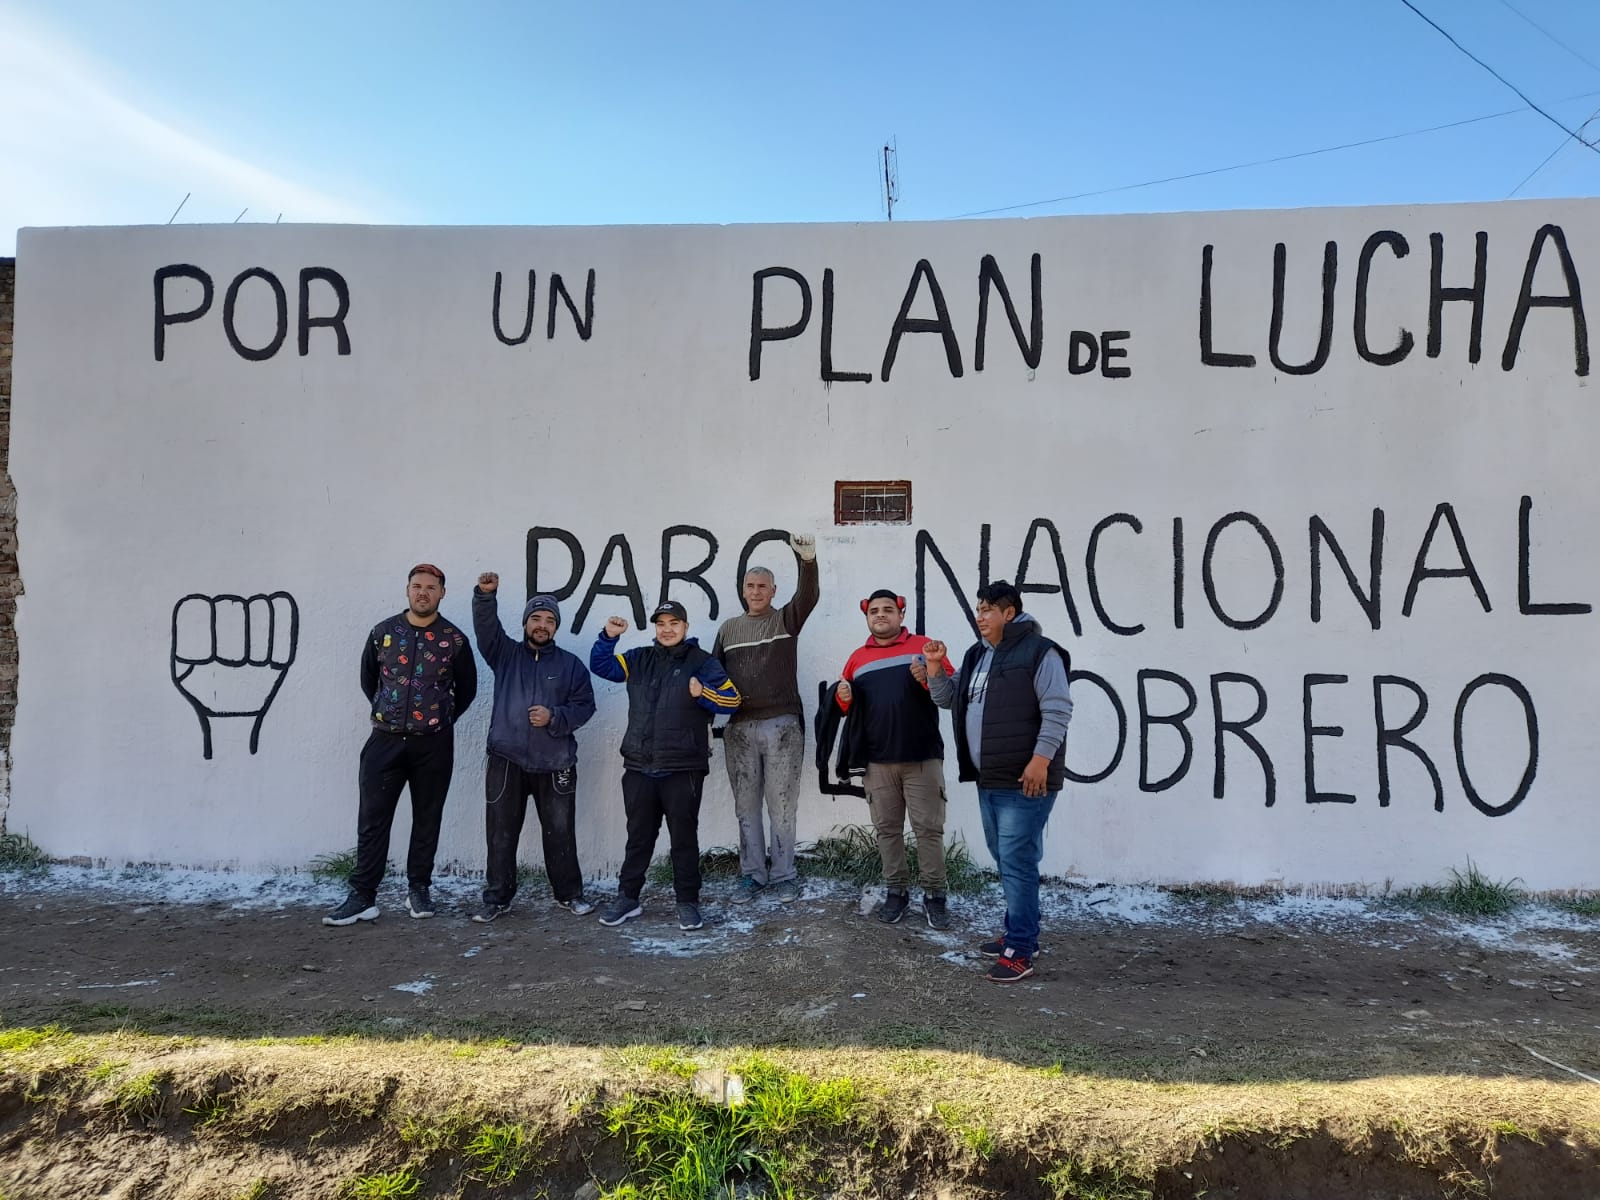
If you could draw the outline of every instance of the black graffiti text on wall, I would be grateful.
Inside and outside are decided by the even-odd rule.
[[[1051,518],[1039,516],[1021,526],[1018,558],[995,564],[993,526],[979,525],[975,557],[965,560],[923,528],[913,532],[900,571],[913,582],[912,628],[959,643],[962,631],[977,637],[971,596],[992,578],[1011,578],[1030,610],[1064,616],[1057,637],[1132,639],[1156,630],[1248,633],[1288,621],[1377,632],[1398,623],[1580,617],[1593,614],[1592,602],[1554,596],[1535,571],[1536,508],[1525,494],[1504,522],[1486,528],[1463,519],[1449,500],[1398,519],[1379,506],[1357,519],[1308,515],[1293,537],[1256,514],[1238,510],[1203,521],[1113,512],[1099,518],[1074,545]],[[1360,797],[1325,784],[1331,760],[1347,775],[1358,758],[1369,771],[1377,806],[1419,801],[1444,812],[1450,771],[1470,807],[1488,816],[1504,816],[1526,801],[1537,775],[1541,729],[1533,692],[1501,663],[1468,669],[1453,661],[1406,672],[1383,669],[1360,681],[1335,670],[1295,674],[1292,699],[1270,693],[1268,677],[1286,694],[1281,664],[1223,664],[1204,674],[1144,664],[1122,679],[1111,670],[1079,670],[1072,675],[1082,713],[1108,712],[1117,731],[1114,743],[1075,741],[1072,778],[1089,785],[1135,769],[1140,792],[1163,792],[1190,776],[1198,758],[1209,755],[1214,798],[1247,796],[1271,808],[1295,778],[1307,804],[1353,804]],[[614,532],[588,546],[570,529],[537,525],[526,533],[526,591],[573,599],[571,633],[593,631],[601,596],[645,629],[648,611],[665,598],[695,603],[697,591],[713,623],[721,611],[720,595],[737,595],[747,567],[787,541],[787,531],[766,528],[741,541],[737,555],[720,559],[723,543],[710,529],[681,523],[667,527],[636,550],[627,533]],[[1474,758],[1471,722],[1492,719],[1504,730],[1521,731],[1526,758],[1514,781]],[[1267,746],[1300,745],[1294,770],[1276,764]],[[931,612],[968,629],[929,628]],[[1516,562],[1514,579],[1479,565]],[[1372,715],[1359,730],[1348,714],[1357,709]],[[1169,577],[1152,587],[1152,562]]]
[[[1274,369],[1288,375],[1313,375],[1327,365],[1335,340],[1335,315],[1341,260],[1339,243],[1329,239],[1321,249],[1320,261],[1291,264],[1286,243],[1274,245],[1270,283],[1271,304],[1266,339],[1267,356]],[[1574,374],[1586,377],[1590,368],[1589,338],[1579,276],[1561,225],[1544,224],[1532,235],[1499,359],[1503,372],[1515,368],[1528,322],[1536,309],[1563,309],[1572,333]],[[1426,327],[1425,352],[1430,359],[1444,354],[1446,306],[1463,306],[1468,322],[1465,361],[1478,364],[1482,354],[1488,275],[1489,234],[1479,231],[1472,242],[1469,265],[1456,242],[1447,247],[1443,233],[1428,234],[1428,284],[1414,289]],[[1390,331],[1372,330],[1368,317],[1369,296],[1375,277],[1385,292],[1402,294],[1405,277],[1397,263],[1411,255],[1411,241],[1394,229],[1373,232],[1357,254],[1351,335],[1358,359],[1379,366],[1394,366],[1417,350],[1417,336],[1404,325]],[[1223,293],[1213,280],[1220,269],[1216,245],[1206,244],[1200,254],[1199,349],[1203,366],[1249,369],[1258,365],[1259,354],[1238,347],[1220,348],[1215,330],[1217,312],[1256,310],[1242,300],[1237,281],[1243,269],[1231,262],[1236,286]],[[1315,349],[1298,361],[1289,361],[1281,348],[1287,324],[1302,332],[1316,330]],[[1536,291],[1536,275],[1545,259],[1551,260],[1562,282],[1559,291]]]
[[[961,378],[966,370],[961,339],[951,317],[945,291],[929,259],[915,263],[895,317],[886,323],[885,348],[875,370],[843,367],[835,361],[836,277],[832,266],[822,272],[818,342],[819,377],[826,384],[888,382],[908,336],[932,335],[950,378]],[[1041,255],[1034,253],[1029,260],[1029,288],[1022,311],[995,256],[982,255],[977,272],[977,314],[972,343],[972,370],[982,373],[989,364],[991,311],[1001,310],[1021,363],[1031,370],[1039,368],[1045,344]],[[764,352],[770,344],[798,339],[810,328],[815,308],[813,285],[806,275],[788,266],[770,266],[753,273],[748,360],[749,380],[760,380]],[[1125,341],[1131,336],[1128,330],[1089,331],[1072,329],[1065,339],[1069,374],[1085,374],[1097,369],[1108,379],[1130,378]],[[860,313],[848,313],[851,323],[860,323]]]
[[[517,346],[529,341],[535,323],[537,292],[537,271],[531,268],[526,271],[526,300],[517,305],[515,295],[503,300],[506,279],[501,271],[495,271],[491,309],[491,325],[497,341],[508,346]],[[546,340],[555,340],[558,315],[564,305],[579,338],[586,343],[594,334],[596,271],[591,267],[587,272],[583,296],[583,309],[581,313],[563,275],[555,272],[549,274],[546,295]],[[507,320],[508,315],[514,317],[519,309],[522,321],[520,330],[516,330],[515,320]]]
[[[224,292],[221,322],[223,336],[233,351],[248,362],[271,360],[286,343],[290,327],[290,305],[285,285],[273,271],[254,266],[239,273],[229,283]],[[338,271],[324,267],[306,267],[299,270],[295,325],[299,357],[310,355],[313,330],[327,330],[337,355],[350,355],[351,343],[346,324],[351,305],[349,285]],[[191,264],[172,264],[158,268],[154,274],[154,357],[157,362],[166,360],[169,327],[202,321],[212,310],[216,288],[210,272]],[[237,315],[241,299],[252,306],[271,305],[271,336],[252,345],[243,340]]]
[[[170,666],[173,684],[195,712],[201,727],[204,759],[213,758],[212,720],[223,718],[251,718],[249,753],[257,753],[261,726],[294,661],[298,647],[299,615],[295,599],[285,591],[250,596],[189,594],[176,602],[172,615]]]

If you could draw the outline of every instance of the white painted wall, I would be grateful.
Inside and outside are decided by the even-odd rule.
[[[1468,860],[1537,888],[1596,886],[1596,615],[1519,613],[1519,499],[1530,496],[1530,602],[1592,604],[1600,595],[1593,488],[1596,407],[1576,366],[1571,307],[1533,307],[1511,370],[1501,361],[1535,231],[1559,225],[1582,281],[1600,277],[1600,205],[1541,201],[1487,206],[1199,214],[940,224],[550,229],[191,226],[23,231],[20,244],[11,468],[19,491],[21,676],[8,821],[55,855],[189,864],[294,865],[354,843],[356,755],[368,728],[355,665],[372,622],[401,608],[408,564],[429,558],[451,575],[444,613],[465,626],[475,573],[494,568],[508,578],[502,617],[519,615],[528,528],[558,526],[580,537],[590,569],[566,608],[562,643],[582,656],[617,599],[601,596],[578,633],[570,625],[609,536],[628,536],[648,604],[658,596],[662,529],[684,523],[712,530],[721,547],[709,574],[727,616],[745,538],[771,526],[819,533],[824,598],[801,642],[807,701],[865,633],[856,601],[878,586],[914,591],[918,531],[929,534],[971,596],[986,523],[991,576],[1013,577],[1032,520],[1054,522],[1084,633],[1074,638],[1061,595],[1034,595],[1029,608],[1119,694],[1131,724],[1119,766],[1103,782],[1070,786],[1048,830],[1046,870],[1101,878],[1375,885],[1433,880]],[[170,679],[172,606],[187,593],[252,595],[284,590],[299,603],[299,650],[250,755],[248,719],[216,720],[214,758],[202,759],[199,722]],[[1451,743],[1461,689],[1488,672],[1520,680],[1538,713],[1538,772],[1520,805],[1493,817],[1467,802]],[[1285,561],[1282,605],[1262,628],[1231,630],[1207,606],[1200,561],[1212,523],[1242,510],[1270,529]],[[621,858],[620,687],[597,682],[601,713],[582,733],[580,853],[591,876]],[[907,334],[889,382],[825,384],[818,375],[824,268],[835,270],[834,368],[877,373],[917,260],[936,271],[960,345],[963,375],[952,378],[937,334]],[[1198,692],[1190,771],[1167,791],[1142,791],[1136,671],[1180,673]],[[1511,798],[1529,756],[1522,708],[1508,689],[1490,684],[1468,705],[1462,734],[1469,775],[1487,805]],[[229,281],[255,266],[285,281],[290,330],[277,355],[254,363],[230,350],[221,321]],[[1379,807],[1372,677],[1414,679],[1431,704],[1414,737],[1442,774],[1443,812],[1415,755],[1390,750],[1392,803]],[[1214,798],[1211,675],[1249,673],[1270,698],[1256,734],[1276,767],[1276,804],[1266,807],[1261,767],[1240,738],[1226,737],[1226,794]],[[1380,629],[1373,631],[1327,553],[1321,622],[1309,620],[1308,518],[1326,520],[1364,578],[1373,508],[1386,514]],[[1025,367],[997,297],[991,302],[986,370],[973,370],[980,259],[994,254],[1027,321],[1029,255],[1042,256],[1044,346],[1037,371]],[[464,721],[439,860],[479,867],[486,694]],[[804,274],[816,305],[803,335],[765,344],[759,381],[748,378],[753,272],[776,265]],[[1286,375],[1267,361],[1275,242],[1287,248],[1283,357],[1301,363],[1316,349],[1322,246],[1339,244],[1331,355],[1317,374]],[[1470,285],[1478,230],[1488,233],[1482,360],[1468,363],[1469,304],[1444,304],[1439,357],[1428,357],[1430,233],[1443,234],[1445,287]],[[911,527],[842,529],[831,525],[834,480],[897,478],[916,487]],[[1400,611],[1424,534],[1441,502],[1452,505],[1492,611],[1463,577],[1423,578],[1410,617]],[[1272,590],[1262,543],[1237,524],[1219,537],[1213,572],[1224,609],[1253,615]],[[217,288],[207,316],[167,328],[164,361],[153,359],[153,273],[180,262],[204,268]],[[322,328],[296,353],[299,271],[336,269],[350,286],[348,357]],[[1416,348],[1392,367],[1360,360],[1351,333],[1358,256],[1369,234],[1403,233],[1410,254],[1374,253],[1367,319],[1376,351],[1410,329]],[[1087,774],[1111,759],[1117,723],[1101,692],[1081,683],[1069,759]],[[1126,330],[1128,379],[1068,372],[1071,330]],[[1203,246],[1214,244],[1214,348],[1256,355],[1254,369],[1203,366],[1197,334]],[[587,269],[597,275],[593,339],[582,341],[564,308],[546,339],[547,276],[559,271],[578,300]],[[1314,739],[1317,786],[1354,803],[1306,803],[1302,685],[1309,672],[1350,677],[1315,690],[1314,723],[1346,732]],[[506,323],[517,332],[527,269],[540,272],[533,336],[515,348],[497,341],[490,322],[494,272],[506,272]],[[930,561],[925,628],[956,643],[971,640],[957,600]],[[235,323],[244,343],[261,347],[273,334],[271,295],[259,278],[241,289]],[[1097,579],[1110,618],[1143,631],[1120,637],[1098,620],[1085,577],[1085,550],[1096,523],[1116,512],[1138,517],[1103,533]],[[862,801],[820,797],[806,781],[801,836],[866,819]],[[736,835],[719,750],[702,819],[703,844],[730,844]],[[950,825],[981,845],[972,787],[955,784],[952,749]],[[1173,728],[1150,729],[1148,776],[1167,776],[1182,752]],[[1172,518],[1185,525],[1185,625],[1174,628]],[[780,278],[768,284],[767,323],[798,317],[797,288]],[[1546,241],[1532,291],[1567,294],[1555,245]],[[674,584],[705,644],[715,635],[704,595]],[[1029,579],[1059,583],[1047,536],[1039,538]],[[1439,528],[1426,565],[1460,567],[1448,527]],[[792,589],[789,555],[770,545],[758,555]],[[179,280],[166,285],[171,308],[189,307],[199,293]],[[1230,715],[1248,715],[1253,697],[1240,686],[1224,693]],[[1150,707],[1169,713],[1182,695],[1155,683]],[[1389,689],[1390,724],[1411,712],[1409,693]],[[312,284],[314,311],[331,312],[330,290]],[[910,315],[935,315],[925,288]]]

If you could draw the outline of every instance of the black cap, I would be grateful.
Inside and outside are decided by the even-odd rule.
[[[680,602],[668,600],[658,605],[651,615],[651,622],[654,623],[664,616],[673,616],[687,624],[688,616],[686,609]]]

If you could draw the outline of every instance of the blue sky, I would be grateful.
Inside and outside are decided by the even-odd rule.
[[[898,142],[901,194],[896,219],[941,219],[1001,208],[1009,215],[1496,200],[1507,197],[1548,154],[1567,143],[1518,196],[1582,196],[1600,192],[1600,154],[1574,142],[1396,0],[1123,0],[1098,4],[812,3],[469,3],[123,0],[0,0],[0,255],[12,253],[17,226],[163,223],[188,193],[179,221],[325,220],[417,224],[556,224],[882,220],[878,150],[891,135]],[[1600,4],[1589,0],[1412,0],[1570,129],[1600,111]],[[1033,203],[1508,112],[1512,114],[1341,152],[1047,204]],[[1600,140],[1600,118],[1583,135]]]

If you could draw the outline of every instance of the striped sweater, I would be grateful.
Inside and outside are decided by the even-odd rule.
[[[799,565],[796,592],[792,599],[780,608],[770,608],[759,617],[745,613],[728,619],[720,626],[711,655],[722,663],[744,701],[732,719],[734,723],[791,715],[804,715],[796,680],[797,662],[797,636],[817,603],[820,594],[817,562],[801,559]]]

